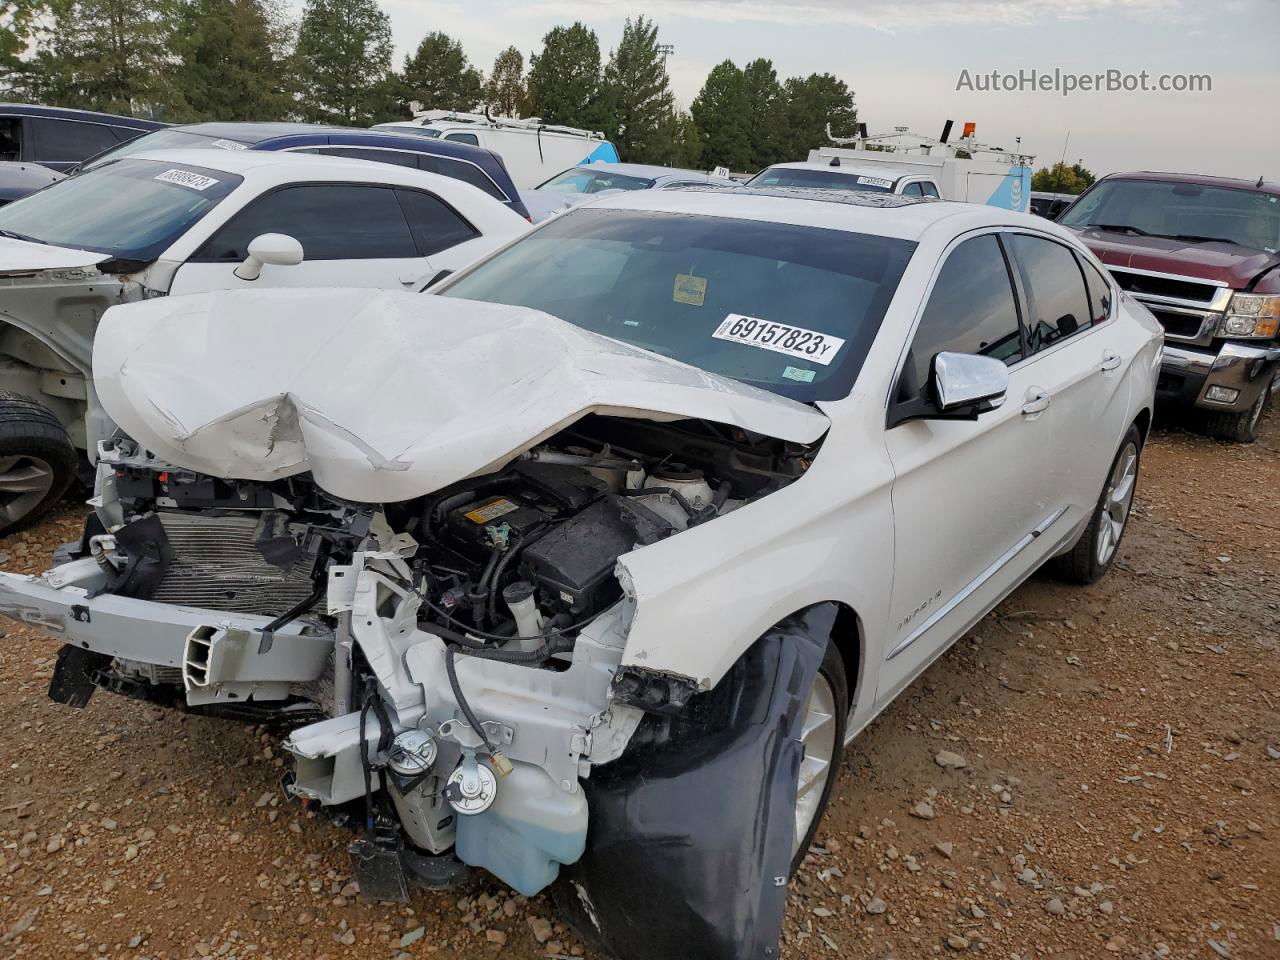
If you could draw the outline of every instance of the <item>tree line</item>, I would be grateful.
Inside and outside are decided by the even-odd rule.
[[[528,59],[514,45],[500,52],[487,75],[470,61],[460,42],[440,31],[429,32],[396,68],[389,18],[375,0],[307,0],[300,18],[292,21],[279,0],[0,0],[0,95],[6,99],[150,117],[171,122],[296,120],[362,126],[411,116],[411,102],[429,109],[471,111],[489,109],[494,116],[536,116],[547,122],[604,131],[625,161],[748,171],[780,160],[803,159],[810,148],[826,143],[828,124],[836,135],[851,135],[857,119],[852,90],[830,73],[780,79],[770,60],[758,59],[741,68],[727,60],[713,68],[688,111],[677,109],[656,22],[642,15],[627,19],[619,42],[603,58],[598,35],[580,22],[552,28]]]

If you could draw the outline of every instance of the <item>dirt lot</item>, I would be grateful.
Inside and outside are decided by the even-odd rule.
[[[1280,418],[1274,411],[1259,444],[1228,447],[1179,431],[1158,431],[1146,453],[1136,513],[1117,569],[1101,584],[1084,591],[1039,578],[1022,588],[929,670],[849,751],[826,825],[793,887],[783,957],[903,958],[971,953],[1003,958],[1186,957],[1280,958]],[[408,908],[364,904],[352,894],[342,831],[277,800],[281,758],[265,732],[214,719],[187,717],[99,693],[84,712],[55,705],[45,697],[57,644],[33,631],[14,628],[0,639],[0,759],[11,772],[0,785],[0,957],[241,958],[436,958],[583,956],[582,946],[556,925],[548,902],[514,897],[486,877],[447,895],[422,895]],[[76,535],[82,510],[69,508],[31,533],[0,544],[6,568],[37,572],[47,565],[53,546]],[[964,767],[945,770],[936,760],[940,750],[961,755]]]

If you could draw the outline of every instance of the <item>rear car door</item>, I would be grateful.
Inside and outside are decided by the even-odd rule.
[[[394,186],[370,184],[316,183],[284,186],[258,196],[214,232],[178,270],[170,292],[188,293],[248,286],[233,273],[245,259],[249,242],[263,233],[282,233],[296,238],[304,249],[304,262],[294,266],[265,266],[259,279],[251,282],[259,286],[348,286],[419,290],[430,280],[436,270],[430,257],[420,251],[415,229],[411,225]]]
[[[1029,356],[1027,364],[1048,396],[1052,437],[1046,489],[1057,508],[1067,509],[1069,518],[1077,519],[1092,509],[1101,491],[1122,420],[1128,411],[1128,379],[1123,376],[1122,348],[1113,341],[1113,296],[1109,282],[1068,245],[1045,235],[1018,232],[1007,235],[1007,244],[1023,298]],[[1091,271],[1093,284],[1086,282]]]
[[[885,445],[895,473],[892,497],[895,529],[894,576],[886,660],[881,666],[877,697],[882,703],[893,697],[957,635],[1024,577],[1034,564],[1028,547],[1053,512],[1042,495],[1051,433],[1035,372],[1024,361],[1024,344],[1012,275],[998,233],[988,232],[959,240],[946,255],[926,299],[891,398],[888,423],[892,424],[895,406],[912,401],[928,390],[935,356],[946,351],[994,356],[1009,365],[1009,386],[1004,404],[972,420],[913,419],[887,428]]]

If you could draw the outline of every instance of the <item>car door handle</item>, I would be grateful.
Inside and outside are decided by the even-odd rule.
[[[1033,387],[1027,390],[1022,408],[1022,415],[1029,417],[1034,417],[1045,411],[1049,407],[1051,400],[1050,396],[1043,388]]]
[[[1103,355],[1100,367],[1101,371],[1108,372],[1118,369],[1121,364],[1122,360],[1119,354],[1109,352]]]

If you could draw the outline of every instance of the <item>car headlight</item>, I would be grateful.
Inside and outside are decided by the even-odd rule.
[[[1235,293],[1232,297],[1221,329],[1223,336],[1261,338],[1274,338],[1280,328],[1280,294],[1259,294]]]

